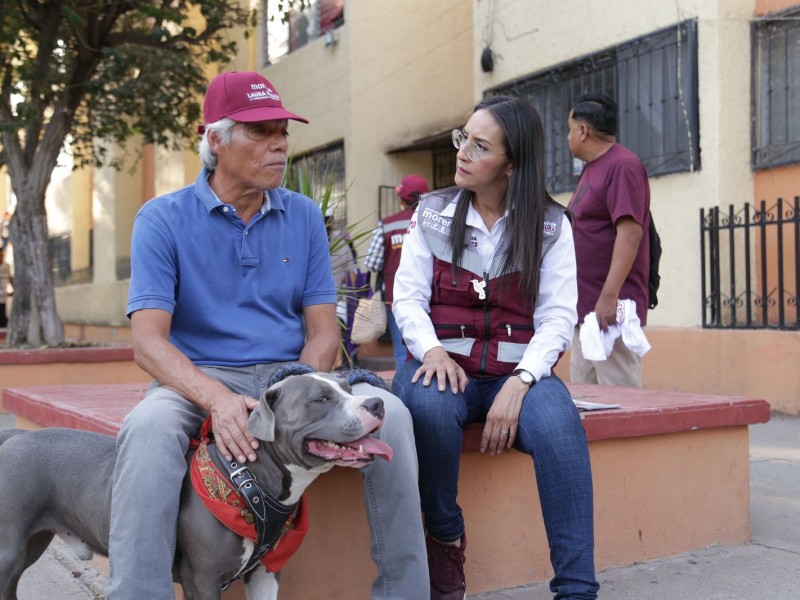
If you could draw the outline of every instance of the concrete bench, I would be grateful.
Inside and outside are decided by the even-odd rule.
[[[749,540],[749,425],[769,421],[770,404],[760,399],[568,384],[573,395],[589,402],[623,405],[620,409],[581,413],[591,452],[595,494],[597,570],[677,554],[714,544],[740,544]],[[459,501],[465,513],[470,540],[466,567],[469,593],[505,589],[547,579],[552,576],[530,458],[513,451],[494,458],[476,452],[480,438],[480,426],[465,430]],[[335,469],[319,478],[308,492],[312,530],[296,556],[288,564],[282,575],[282,598],[291,599],[367,598],[375,569],[369,557],[369,534],[363,504],[360,475],[350,469]],[[3,392],[4,407],[16,416],[18,427],[29,428],[63,426],[115,434],[125,414],[145,394],[145,384],[96,384],[9,388]],[[224,594],[225,599],[244,598],[239,584]]]
[[[107,344],[102,346],[85,346],[38,349],[7,349],[0,352],[0,391],[7,387],[20,387],[32,385],[65,384],[111,384],[137,382],[148,382],[151,378],[135,364],[132,347],[128,344]],[[4,414],[5,410],[0,395],[0,414]]]

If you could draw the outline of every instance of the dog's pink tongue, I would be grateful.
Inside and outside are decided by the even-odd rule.
[[[393,449],[386,443],[378,439],[369,437],[365,437],[350,443],[342,444],[352,448],[358,449],[359,445],[364,454],[372,454],[388,461],[392,459],[393,455]]]

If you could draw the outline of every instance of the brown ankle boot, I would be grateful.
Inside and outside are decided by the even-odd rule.
[[[463,533],[460,542],[460,546],[453,546],[441,543],[433,539],[430,535],[426,536],[426,544],[429,570],[430,574],[430,586],[431,600],[464,600],[466,590],[464,571],[466,537]]]

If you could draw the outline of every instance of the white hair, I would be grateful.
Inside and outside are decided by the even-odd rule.
[[[211,132],[216,132],[219,142],[224,146],[228,146],[231,140],[232,134],[232,130],[236,122],[228,117],[224,117],[219,120],[205,126],[205,130],[198,149],[200,159],[207,170],[212,171],[216,169],[218,160],[216,155],[211,149],[208,137]]]

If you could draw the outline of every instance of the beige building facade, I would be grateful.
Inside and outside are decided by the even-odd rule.
[[[767,381],[773,407],[800,413],[800,382],[792,370],[800,358],[798,329],[769,327],[757,334],[766,356],[747,355],[748,332],[708,323],[700,211],[766,200],[768,204],[800,195],[800,155],[796,121],[784,123],[788,138],[775,144],[773,111],[765,116],[760,87],[777,57],[774,40],[782,39],[786,67],[800,73],[800,30],[792,24],[800,18],[800,3],[790,0],[628,0],[548,2],[541,0],[318,0],[309,12],[287,26],[263,21],[270,1],[253,2],[261,17],[250,38],[241,38],[241,53],[231,68],[259,70],[280,89],[286,107],[310,119],[310,125],[290,124],[290,143],[295,157],[334,157],[343,186],[341,216],[366,229],[393,207],[391,188],[409,171],[423,175],[437,188],[451,183],[455,157],[449,131],[466,123],[475,103],[487,93],[519,93],[535,101],[548,129],[548,176],[557,201],[567,204],[579,169],[565,152],[565,123],[570,99],[583,90],[616,93],[621,109],[621,141],[641,154],[651,172],[652,211],[662,239],[660,304],[649,316],[648,334],[655,350],[645,361],[645,386],[762,396]],[[171,154],[156,148],[129,148],[132,170],[77,172],[50,188],[51,235],[68,234],[72,279],[57,289],[58,309],[64,321],[124,326],[130,234],[135,210],[149,198],[193,181],[200,165],[194,153]],[[731,369],[748,375],[728,387],[727,378],[708,375],[720,366],[708,356],[725,356]],[[787,107],[773,107],[774,114],[800,106],[800,90],[791,78]],[[743,258],[736,249],[735,260],[752,262],[755,269],[775,271],[755,257]],[[798,319],[795,298],[786,317],[790,325]],[[784,37],[758,37],[774,25]],[[793,272],[788,268],[787,290],[797,290]],[[679,355],[682,373],[671,370]],[[0,203],[9,196],[0,183]],[[334,11],[323,32],[318,26]],[[703,349],[694,358],[691,345]]]

